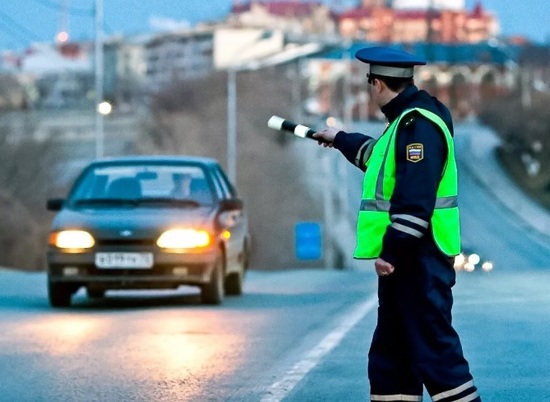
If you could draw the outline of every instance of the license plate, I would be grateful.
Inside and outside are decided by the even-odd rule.
[[[147,269],[153,267],[153,254],[151,253],[114,252],[109,253],[96,253],[95,258],[95,263],[97,268],[133,269]]]

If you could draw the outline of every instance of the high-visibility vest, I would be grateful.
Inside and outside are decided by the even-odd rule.
[[[456,159],[454,153],[454,144],[451,133],[442,119],[434,113],[422,108],[414,108],[405,111],[389,125],[383,134],[377,141],[366,164],[367,169],[364,176],[362,200],[359,213],[357,227],[357,243],[353,258],[364,259],[371,259],[379,257],[382,249],[382,241],[387,228],[391,223],[389,214],[390,200],[394,190],[396,178],[395,140],[397,129],[401,121],[410,113],[416,111],[437,125],[444,135],[448,151],[447,159],[437,191],[435,208],[430,221],[430,225],[436,245],[446,256],[454,256],[460,253],[460,220],[457,199],[458,191]]]

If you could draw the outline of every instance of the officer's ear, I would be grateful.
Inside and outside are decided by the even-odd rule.
[[[376,92],[379,93],[380,93],[384,90],[386,86],[384,82],[380,79],[378,78],[374,78],[372,86],[374,87]]]

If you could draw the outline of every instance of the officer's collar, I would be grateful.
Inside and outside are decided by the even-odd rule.
[[[400,93],[388,103],[381,108],[382,113],[383,113],[389,122],[392,122],[396,118],[406,109],[410,107],[410,104],[413,97],[418,92],[418,88],[414,85],[411,85],[404,90]]]

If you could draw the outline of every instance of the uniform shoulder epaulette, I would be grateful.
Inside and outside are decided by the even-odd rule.
[[[403,125],[405,127],[407,127],[414,123],[415,121],[416,116],[413,114],[406,116],[404,120]]]

